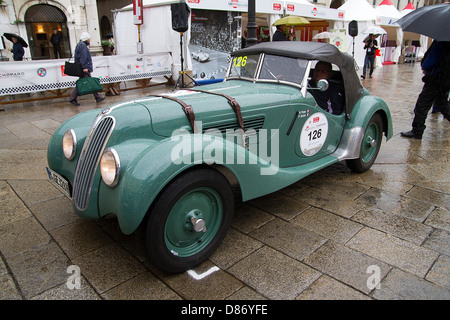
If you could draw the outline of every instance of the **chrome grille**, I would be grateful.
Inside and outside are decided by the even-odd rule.
[[[111,117],[106,117],[99,120],[93,127],[85,142],[78,161],[74,179],[73,200],[75,205],[78,210],[83,211],[87,209],[89,202],[90,194],[94,176],[97,167],[101,156],[114,126],[115,120]]]

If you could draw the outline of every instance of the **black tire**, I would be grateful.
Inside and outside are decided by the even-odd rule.
[[[383,122],[381,116],[377,113],[373,115],[365,129],[364,137],[360,147],[360,154],[359,158],[346,161],[347,167],[351,170],[357,173],[362,173],[370,169],[376,159],[381,146],[383,133]]]
[[[230,226],[234,212],[234,201],[232,189],[226,178],[220,173],[211,169],[195,169],[175,179],[161,194],[156,201],[149,215],[146,228],[146,247],[151,262],[161,270],[172,273],[181,272],[192,268],[204,261],[215,251],[222,241]],[[197,222],[200,228],[202,224],[201,219],[205,224],[206,230],[196,231],[193,226]]]

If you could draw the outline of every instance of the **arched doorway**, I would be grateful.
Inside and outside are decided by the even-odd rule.
[[[38,4],[28,8],[25,14],[25,21],[30,49],[31,56],[33,60],[50,59],[55,59],[55,56],[52,43],[50,42],[54,29],[62,37],[61,48],[61,58],[69,57],[71,52],[70,47],[69,36],[67,26],[67,19],[64,13],[58,8],[54,6],[45,4]]]
[[[111,24],[109,20],[106,16],[102,16],[100,21],[101,39],[105,39],[107,38],[107,34],[112,32]]]

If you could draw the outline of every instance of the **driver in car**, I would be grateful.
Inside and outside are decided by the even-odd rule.
[[[338,115],[342,113],[344,106],[344,95],[341,89],[338,85],[334,83],[329,81],[332,75],[332,66],[330,62],[318,61],[313,72],[313,76],[309,83],[311,88],[316,88],[318,80],[324,79],[329,82],[329,86],[327,90],[323,91],[315,89],[313,90],[308,90],[315,99],[317,104],[326,111],[335,115]]]

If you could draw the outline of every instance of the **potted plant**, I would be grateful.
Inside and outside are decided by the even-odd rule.
[[[114,49],[114,43],[110,40],[103,40],[101,41],[101,45],[103,48],[103,54],[106,55],[112,55],[112,53]]]

